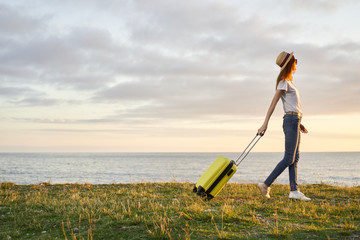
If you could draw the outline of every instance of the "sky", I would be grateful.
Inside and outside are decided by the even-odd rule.
[[[360,17],[360,0],[270,0],[266,1],[218,0],[177,1],[173,0],[110,0],[106,1],[92,0],[61,1],[47,0],[0,0],[0,152],[242,152],[262,124],[275,91],[275,82],[280,69],[274,62],[281,51],[293,52],[298,61],[294,82],[300,92],[303,115],[302,122],[310,133],[301,135],[301,152],[360,151]],[[260,152],[280,152],[284,150],[284,136],[282,130],[283,107],[280,100],[265,134],[254,150]]]

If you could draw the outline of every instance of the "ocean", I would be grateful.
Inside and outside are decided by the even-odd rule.
[[[48,182],[52,184],[61,183],[84,183],[101,184],[124,183],[159,182],[196,182],[201,175],[219,155],[232,159],[238,158],[238,153],[194,153],[189,153],[0,153],[0,182],[12,182],[16,184],[38,184],[44,182]],[[360,186],[360,152],[339,152],[337,153],[302,153],[298,166],[298,184],[305,184],[324,183],[333,185],[350,186]],[[263,153],[253,152],[242,162],[230,182],[247,183],[254,183],[263,181],[283,157],[283,153]],[[288,184],[288,173],[287,168],[274,183]]]

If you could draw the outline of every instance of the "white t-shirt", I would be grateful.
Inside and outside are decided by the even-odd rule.
[[[277,90],[285,90],[281,97],[283,104],[283,108],[285,113],[288,112],[296,112],[301,113],[301,105],[300,100],[299,93],[297,89],[292,82],[284,80],[281,80],[277,86]]]

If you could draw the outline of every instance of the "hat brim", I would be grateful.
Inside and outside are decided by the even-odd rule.
[[[287,65],[293,56],[293,52],[291,52],[291,53],[287,60],[283,66],[280,71],[282,71]]]

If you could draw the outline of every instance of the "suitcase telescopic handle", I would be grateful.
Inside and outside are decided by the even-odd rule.
[[[237,159],[235,162],[236,166],[240,166],[239,165],[246,157],[250,152],[252,149],[254,147],[264,134],[265,133],[258,134],[258,132],[249,144],[242,153]],[[247,150],[250,146],[250,148],[247,152]],[[254,140],[257,139],[256,141]]]

